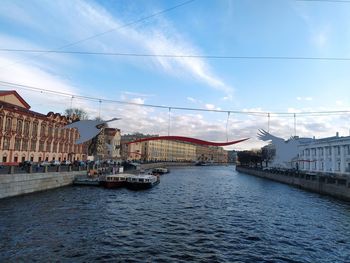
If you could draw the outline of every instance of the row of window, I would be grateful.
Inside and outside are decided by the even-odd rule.
[[[332,153],[332,148],[336,152],[333,152],[337,155],[340,155],[341,147],[342,146],[333,146],[335,147],[324,147],[308,149],[303,150],[301,155],[304,156],[304,155],[309,157],[311,152],[311,156],[316,156],[316,149],[317,151],[319,156],[322,156],[324,153],[324,148],[326,152],[326,155],[331,155]],[[346,155],[350,155],[350,145],[344,145],[344,151]]]
[[[320,162],[319,165],[318,169],[317,167],[317,163],[315,162],[311,163],[302,163],[301,165],[301,169],[310,170],[310,169],[315,171],[319,170],[320,171],[324,171],[324,162]],[[341,171],[341,162],[336,162],[335,171],[337,172]],[[350,172],[350,163],[347,163],[345,169],[346,172]],[[332,171],[332,167],[329,165],[326,170],[328,171]]]
[[[76,130],[64,129],[60,129],[60,126],[56,126],[54,127],[43,122],[40,126],[40,136],[46,136],[58,138],[60,137],[69,139],[69,141],[73,141],[75,137],[79,136]],[[38,136],[38,129],[39,125],[38,121],[31,122],[28,120],[23,121],[22,119],[17,119],[16,129],[15,130],[17,135],[24,135],[29,136],[31,131],[32,138]],[[7,131],[12,131],[12,121],[13,121],[12,117],[6,117],[5,125],[4,130]],[[0,116],[0,131],[3,127],[3,116]]]
[[[54,152],[73,152],[73,150],[77,153],[82,151],[82,146],[80,145],[76,145],[53,142],[46,142],[35,140],[31,140],[16,138],[14,144],[14,150],[21,151],[36,151],[38,142],[39,142],[39,151]],[[10,150],[10,139],[6,137],[3,138],[2,150]]]

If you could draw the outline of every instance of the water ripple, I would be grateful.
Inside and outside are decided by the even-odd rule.
[[[71,262],[229,262],[350,262],[350,204],[297,189],[285,185],[235,172],[232,167],[193,167],[173,169],[171,173],[162,177],[159,185],[148,191],[133,192],[126,189],[108,190],[101,188],[79,187],[69,187],[0,201],[0,262],[56,261]]]

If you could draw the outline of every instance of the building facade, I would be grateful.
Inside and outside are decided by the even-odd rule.
[[[3,163],[17,163],[23,161],[31,161],[36,162],[57,160],[61,161],[68,160],[84,160],[86,157],[86,145],[75,145],[75,141],[79,136],[77,129],[63,129],[63,127],[72,120],[58,113],[50,112],[46,115],[36,112],[30,110],[30,106],[15,90],[9,91],[0,91],[0,161]]]
[[[350,136],[343,137],[339,137],[338,134],[336,136],[327,138],[319,139],[314,139],[311,143],[303,144],[299,146],[298,169],[305,171],[312,172],[328,173],[350,175]]]
[[[196,146],[192,144],[179,141],[161,140],[156,140],[152,141],[148,141],[142,142],[142,159],[145,161],[167,161],[182,162],[186,162],[195,161],[196,157]]]
[[[137,161],[163,161],[186,162],[193,162],[197,161],[222,163],[226,163],[228,160],[228,153],[221,147],[207,146],[203,146],[181,141],[163,140],[154,140],[131,143],[130,142],[141,139],[151,137],[156,137],[159,135],[145,135],[139,133],[135,134],[122,135],[122,155],[124,160]]]
[[[196,161],[204,162],[221,163],[227,163],[228,161],[228,152],[221,147],[213,146],[208,146],[196,145]]]
[[[106,146],[103,155],[103,159],[120,159],[121,157],[121,153],[120,149],[121,143],[121,133],[119,129],[113,128],[108,128],[108,127],[103,129],[104,135],[105,144]]]

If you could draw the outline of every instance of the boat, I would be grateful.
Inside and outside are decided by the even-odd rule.
[[[198,161],[194,164],[197,166],[206,166],[209,164],[207,163],[202,161]]]
[[[155,168],[152,170],[152,174],[155,175],[161,175],[167,173],[169,173],[169,169],[165,168],[158,167],[160,168]]]
[[[152,188],[154,186],[160,183],[160,181],[159,176],[152,175],[146,174],[142,174],[138,175],[132,175],[127,178],[126,187],[129,189],[136,190],[140,190]]]
[[[129,177],[134,175],[128,174],[111,174],[113,175],[109,175],[105,176],[105,177],[102,184],[107,188],[117,188],[126,186],[128,176]]]
[[[100,181],[99,178],[90,178],[82,177],[78,178],[80,177],[73,179],[73,185],[77,185],[81,186],[85,185],[86,186],[98,186],[100,185]]]

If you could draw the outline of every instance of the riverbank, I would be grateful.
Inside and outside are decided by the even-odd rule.
[[[0,175],[0,199],[10,197],[26,194],[43,191],[55,188],[66,186],[72,184],[75,177],[79,175],[86,174],[86,171],[74,171],[70,172],[59,172],[43,173],[39,173],[11,174]]]
[[[320,174],[289,173],[271,173],[267,171],[252,168],[237,166],[236,169],[239,172],[259,177],[276,181],[282,183],[288,184],[295,187],[314,192],[325,195],[328,195],[346,201],[350,201],[350,178],[343,176],[328,176]]]

